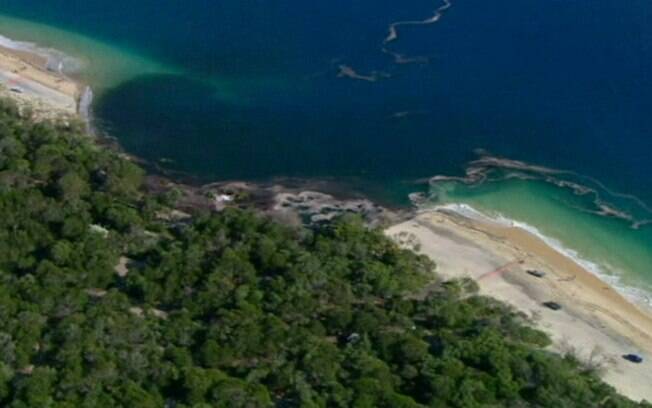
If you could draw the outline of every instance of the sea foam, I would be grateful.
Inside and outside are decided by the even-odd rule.
[[[547,245],[593,274],[612,287],[627,299],[635,304],[645,307],[652,310],[652,294],[644,289],[623,283],[623,271],[618,271],[609,264],[600,264],[582,257],[578,252],[566,246],[559,240],[544,234],[537,228],[529,224],[506,217],[502,214],[490,215],[464,203],[450,203],[429,207],[425,207],[423,211],[441,211],[454,213],[469,219],[485,222],[489,222],[503,226],[518,228],[524,230],[540,239]]]
[[[84,68],[84,64],[82,60],[71,56],[57,49],[41,47],[36,44],[31,42],[14,40],[0,34],[0,46],[8,49],[28,52],[40,56],[46,60],[46,68],[51,71],[61,74],[74,74],[79,72]]]
[[[79,100],[79,105],[78,110],[81,117],[87,121],[90,117],[91,112],[90,111],[92,102],[94,97],[92,89],[90,86],[86,86]]]

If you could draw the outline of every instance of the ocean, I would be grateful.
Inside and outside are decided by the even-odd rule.
[[[419,191],[428,195],[428,205],[461,205],[532,229],[640,302],[650,303],[652,288],[652,127],[652,3],[644,0],[616,1],[509,0],[504,2],[417,0],[408,3],[387,1],[207,0],[166,1],[86,0],[3,0],[0,6],[0,35],[65,52],[65,70],[91,84],[94,92],[93,114],[95,127],[117,138],[126,150],[164,168],[205,181],[234,179],[265,180],[279,177],[328,178],[371,193],[373,198],[398,205],[408,205],[408,192]],[[481,177],[463,178],[467,171],[480,168]]]

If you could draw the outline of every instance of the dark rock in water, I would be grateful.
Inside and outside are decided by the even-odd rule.
[[[185,185],[176,184],[176,188],[182,190],[181,208],[193,207],[221,211],[228,207],[255,208],[292,225],[316,226],[325,224],[345,214],[358,214],[369,227],[379,227],[389,225],[410,217],[412,213],[410,209],[398,210],[391,210],[359,196],[349,196],[326,193],[313,190],[312,188],[330,187],[326,184],[314,185],[296,181],[293,183],[269,183],[234,182],[214,183],[195,188]]]
[[[354,214],[358,215],[371,226],[375,227],[394,222],[401,218],[399,213],[388,210],[366,199],[339,199],[328,194],[310,191],[302,191],[298,192],[282,191],[275,195],[275,203],[271,211],[272,213],[287,212],[295,213],[307,225],[318,225],[326,223],[344,214]]]

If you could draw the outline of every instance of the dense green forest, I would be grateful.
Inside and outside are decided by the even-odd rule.
[[[0,406],[5,407],[393,407],[625,407],[640,406],[620,396],[570,356],[560,357],[543,350],[550,341],[507,306],[476,294],[473,282],[438,282],[429,260],[399,248],[377,231],[369,231],[359,220],[345,218],[315,230],[289,228],[245,210],[227,210],[219,214],[198,213],[186,222],[169,222],[165,216],[173,204],[171,194],[151,195],[142,190],[143,171],[111,150],[100,148],[84,135],[83,127],[23,120],[10,102],[0,103]],[[116,273],[116,267],[124,257],[130,258],[128,273]]]

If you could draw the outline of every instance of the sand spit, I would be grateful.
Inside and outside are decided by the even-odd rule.
[[[530,316],[539,328],[549,334],[554,342],[553,349],[562,353],[572,352],[588,364],[599,364],[603,369],[603,379],[623,394],[635,400],[652,399],[652,316],[627,301],[615,290],[575,262],[545,243],[542,239],[523,229],[492,221],[479,219],[443,209],[423,211],[412,219],[387,229],[386,234],[402,244],[428,256],[438,264],[438,273],[445,278],[472,277],[479,283],[481,294],[491,296],[509,304]],[[635,364],[622,359],[623,354],[636,353],[644,357],[643,364]],[[550,301],[560,304],[563,309],[555,311],[545,307],[542,303]],[[546,274],[538,278],[526,272],[535,270]]]

